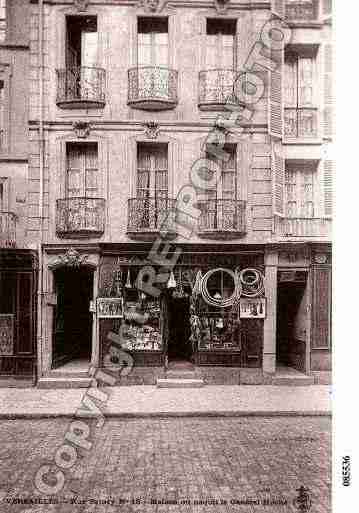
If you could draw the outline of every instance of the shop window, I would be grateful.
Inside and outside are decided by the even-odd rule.
[[[99,196],[99,184],[98,153],[97,143],[67,143],[67,161],[66,184],[66,197],[71,198],[77,197],[88,198],[95,198]]]
[[[236,20],[224,19],[207,19],[206,32],[206,69],[222,69],[226,68],[233,69],[236,67],[235,37],[236,33]]]
[[[318,136],[318,112],[315,89],[316,67],[316,60],[314,55],[306,51],[301,54],[296,53],[298,52],[288,51],[285,57],[284,103],[284,117],[285,121],[284,136],[291,138],[312,138]]]
[[[138,54],[137,58],[138,62],[138,66],[159,66],[168,67],[169,59],[168,28],[168,18],[158,18],[144,17],[142,18],[138,18]]]

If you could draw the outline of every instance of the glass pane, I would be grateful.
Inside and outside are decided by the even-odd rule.
[[[98,58],[98,32],[82,32],[81,37],[82,35],[82,49],[81,62],[82,66],[96,67]]]
[[[298,102],[299,106],[313,106],[313,63],[312,59],[306,58],[299,58],[298,63],[299,86],[298,90],[299,94]]]
[[[285,64],[284,90],[284,100],[285,106],[290,107],[297,107],[297,68],[296,61],[286,61]]]

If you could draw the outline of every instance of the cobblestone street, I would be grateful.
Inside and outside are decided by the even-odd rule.
[[[93,445],[90,450],[78,449],[79,457],[71,470],[65,470],[66,481],[63,491],[56,496],[60,503],[50,505],[10,504],[11,500],[19,498],[39,497],[34,490],[34,475],[43,463],[53,463],[56,450],[62,445],[70,419],[46,420],[16,420],[2,421],[0,427],[1,513],[66,513],[161,512],[266,513],[299,511],[295,499],[298,494],[297,489],[302,485],[309,489],[311,500],[311,513],[326,513],[330,512],[330,419],[326,417],[262,418],[207,418],[107,419],[102,428],[97,428],[94,420],[88,421]],[[75,496],[79,497],[73,505],[70,500]],[[107,500],[107,505],[94,502]],[[159,504],[163,500],[171,504]]]

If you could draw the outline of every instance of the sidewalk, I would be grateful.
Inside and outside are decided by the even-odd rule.
[[[81,403],[85,396],[92,400],[88,392],[105,392],[108,398],[105,402],[97,401],[97,405],[105,416],[114,417],[184,416],[227,416],[330,415],[331,409],[331,387],[318,385],[294,387],[290,386],[256,386],[252,385],[242,386],[207,386],[197,389],[159,389],[154,386],[134,386],[108,387],[97,389],[30,389],[0,388],[0,419],[23,418],[72,417],[79,408],[86,409]]]

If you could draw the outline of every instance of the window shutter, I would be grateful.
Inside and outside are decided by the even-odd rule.
[[[324,203],[324,217],[331,217],[333,208],[332,207],[332,192],[333,170],[333,161],[329,160],[325,160],[324,163],[323,181]]]
[[[323,136],[327,138],[331,138],[333,130],[332,107],[333,100],[332,95],[332,44],[326,43],[324,46],[324,72],[323,76],[324,78],[323,91],[324,95],[323,102]]]
[[[273,149],[272,154],[272,173],[273,195],[273,211],[274,215],[279,216],[284,216],[284,202],[285,180],[285,162],[283,158]]]
[[[271,4],[271,8],[272,12],[281,18],[284,18],[285,14],[285,0],[272,0]]]
[[[332,13],[332,0],[322,0],[322,13],[324,18],[326,18],[331,17]]]
[[[281,138],[283,130],[283,112],[282,89],[282,81],[283,59],[283,52],[281,52],[280,60],[276,70],[270,72],[269,91],[269,98],[268,121],[269,133],[274,137]]]

